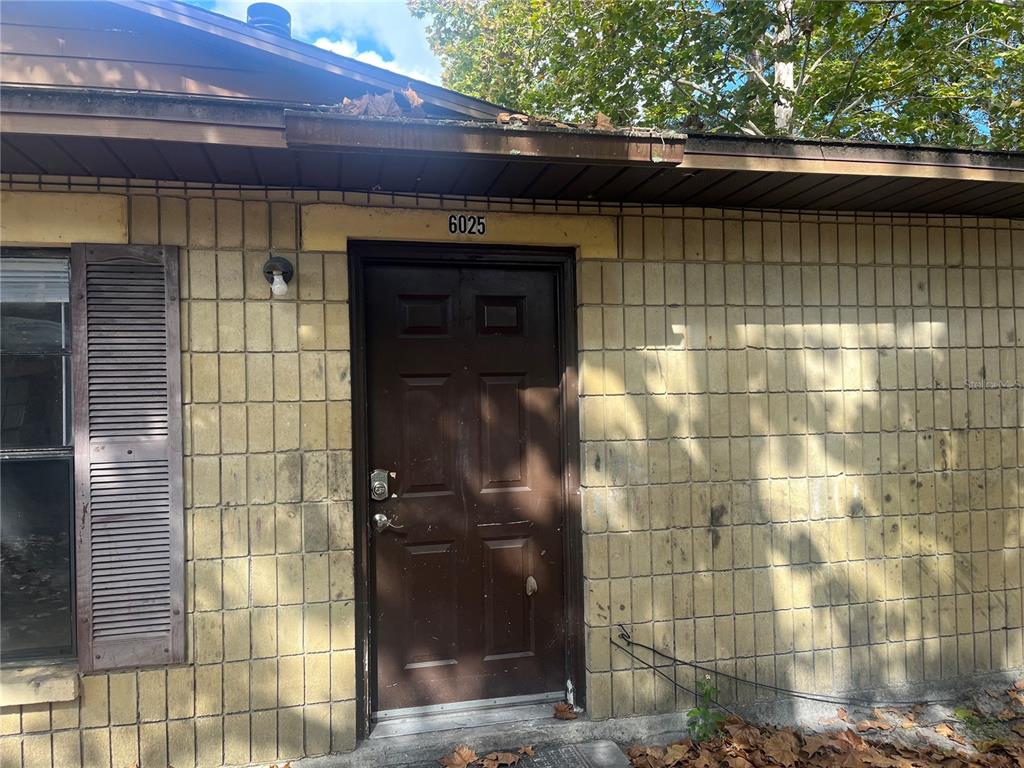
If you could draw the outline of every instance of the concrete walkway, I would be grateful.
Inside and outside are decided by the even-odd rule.
[[[469,745],[479,756],[494,751],[516,751],[523,746],[534,746],[536,757],[522,760],[521,768],[544,768],[575,765],[575,760],[584,759],[579,765],[586,768],[624,768],[629,765],[623,753],[614,745],[646,742],[655,734],[674,734],[673,739],[683,735],[684,714],[672,714],[594,721],[585,717],[572,721],[557,720],[552,717],[513,723],[494,724],[435,732],[366,740],[352,753],[332,755],[292,762],[293,768],[439,768],[439,759],[461,744]]]
[[[439,759],[450,753],[460,744],[466,744],[480,756],[493,751],[516,751],[523,746],[533,746],[538,756],[521,761],[520,768],[546,768],[557,766],[589,768],[620,768],[629,764],[620,748],[638,744],[664,745],[685,737],[685,712],[671,713],[593,721],[584,714],[572,721],[558,720],[549,715],[508,722],[485,722],[478,725],[364,740],[354,752],[293,761],[292,768],[439,768]],[[851,697],[927,702],[942,699],[967,702],[977,692],[1009,687],[1024,676],[1024,668],[935,682],[928,682],[846,693]],[[792,698],[781,698],[731,706],[740,716],[751,722],[820,730],[835,722],[838,705]],[[871,710],[867,707],[862,714],[868,716]],[[851,719],[857,715],[850,706]],[[465,724],[465,718],[453,722]]]

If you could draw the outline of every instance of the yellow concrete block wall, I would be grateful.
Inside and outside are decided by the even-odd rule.
[[[1024,222],[953,217],[851,216],[722,211],[208,188],[117,180],[8,178],[7,187],[127,195],[130,242],[182,245],[190,663],[181,667],[85,677],[78,702],[4,709],[0,714],[0,766],[181,766],[265,762],[352,748],[356,733],[347,264],[341,252],[300,252],[301,205],[322,202],[437,209],[606,215],[618,223],[618,246],[577,263],[588,711],[595,718],[676,710],[690,706],[689,697],[609,644],[621,622],[641,641],[753,682],[820,691],[895,685],[1023,666],[1020,517],[1024,468]],[[286,300],[271,300],[259,268],[271,250],[291,258],[299,271]],[[764,687],[721,684],[727,701],[772,696]],[[692,688],[694,671],[667,663],[662,670]]]
[[[0,766],[30,768],[212,766],[273,762],[353,748],[355,741],[355,645],[352,517],[351,422],[347,265],[344,254],[299,252],[298,203],[290,194],[212,190],[129,190],[123,182],[107,190],[128,194],[129,243],[181,245],[181,318],[187,560],[187,665],[83,677],[79,701],[4,708],[0,716]],[[271,250],[290,259],[298,270],[287,297],[271,299],[261,268]]]
[[[1020,544],[1024,441],[1024,222],[955,217],[850,216],[679,209],[622,217],[620,260],[579,263],[582,466],[585,543],[588,708],[594,717],[662,712],[691,706],[692,698],[609,644],[623,623],[635,638],[677,657],[757,683],[808,691],[874,689],[1024,666]],[[774,696],[770,689],[716,679],[726,701]],[[662,671],[693,689],[695,670],[667,662]]]

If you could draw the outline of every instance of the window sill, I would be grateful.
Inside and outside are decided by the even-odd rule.
[[[77,699],[79,690],[79,673],[77,664],[72,662],[0,667],[0,706],[8,706],[69,701]]]

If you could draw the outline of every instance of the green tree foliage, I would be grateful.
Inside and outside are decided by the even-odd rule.
[[[823,2],[819,0],[408,0],[412,13],[428,17],[430,42],[443,63],[445,83],[452,88],[530,113],[583,122],[601,111],[619,125],[648,125],[677,130],[1011,148],[1024,147],[1024,5],[1011,1]]]

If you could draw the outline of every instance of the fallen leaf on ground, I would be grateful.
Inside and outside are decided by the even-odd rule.
[[[782,766],[793,766],[799,758],[800,744],[795,734],[786,730],[774,732],[764,743],[763,750],[766,755]]]
[[[866,719],[857,723],[857,730],[863,732],[873,730],[891,730],[891,725],[884,721],[876,719]]]
[[[531,757],[535,756],[536,752],[533,746],[523,746],[519,748],[519,753],[526,756]]]
[[[633,768],[666,768],[667,763],[663,760],[666,750],[658,746],[634,746],[627,750],[627,755]]]
[[[731,757],[726,761],[729,768],[755,768],[754,764],[741,755],[737,755],[732,757]]]
[[[966,744],[965,740],[949,725],[945,723],[940,723],[934,727],[934,731],[938,734],[955,742],[961,744]]]
[[[902,729],[910,729],[917,726],[916,714],[913,710],[902,714],[899,726]]]
[[[848,714],[846,708],[840,707],[837,711],[837,719],[844,721],[848,721]]]
[[[491,752],[480,759],[481,765],[485,768],[499,768],[502,766],[513,766],[517,765],[520,759],[521,755],[508,752]]]
[[[804,737],[804,743],[800,750],[803,755],[807,757],[812,757],[820,750],[825,748],[832,744],[834,740],[832,736],[828,734],[812,734]]]
[[[684,765],[688,759],[690,750],[688,744],[677,743],[669,746],[664,754],[663,761],[667,768],[671,768]]]
[[[553,716],[558,719],[565,720],[575,720],[578,716],[573,707],[566,702],[559,702],[554,705],[554,711]]]
[[[1024,720],[1015,720],[999,726],[1005,736],[988,735],[970,745],[950,723],[939,723],[933,731],[959,744],[942,746],[922,736],[934,726],[915,723],[920,708],[912,708],[909,712],[887,708],[875,710],[865,722],[885,723],[887,731],[872,727],[867,738],[850,725],[831,731],[807,732],[748,723],[735,716],[727,718],[719,734],[699,744],[687,739],[663,747],[659,745],[634,745],[627,752],[632,768],[1024,768],[1024,742],[1009,733],[1024,735]],[[918,731],[895,737],[891,733],[897,722],[910,724]]]
[[[466,745],[458,745],[452,753],[443,757],[439,760],[440,764],[446,768],[465,768],[478,760],[476,753]]]
[[[763,738],[760,731],[757,727],[745,722],[731,715],[724,725],[724,730],[728,732],[734,743],[739,747],[746,748],[760,744]]]

